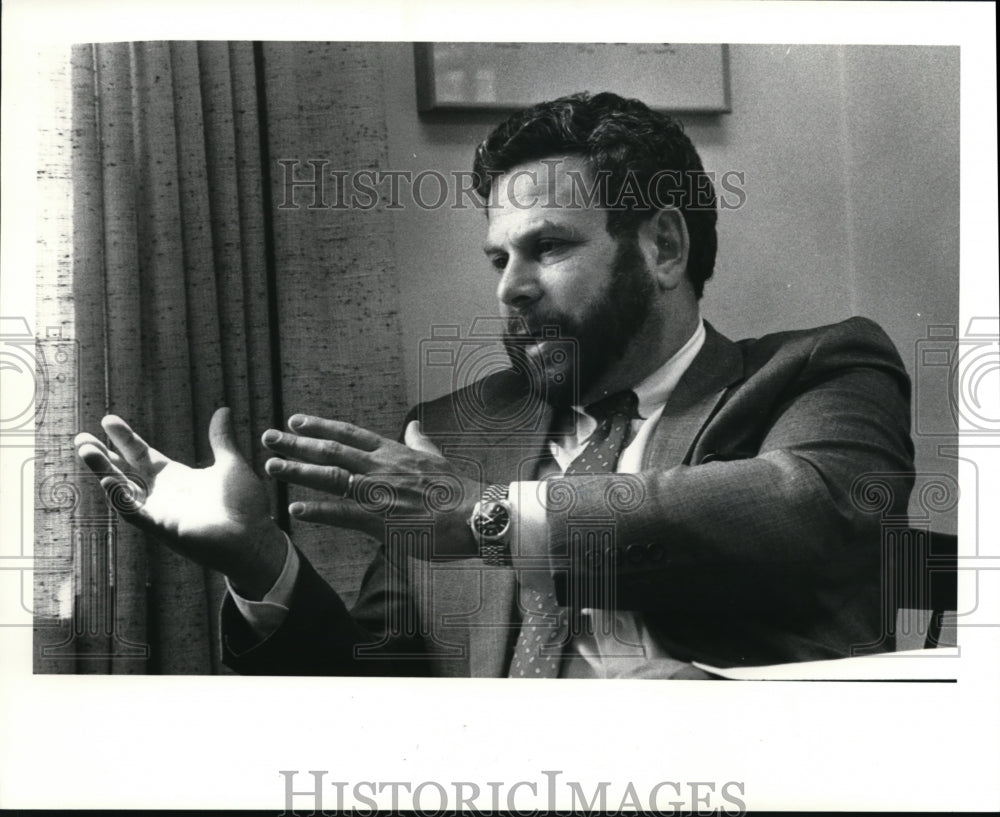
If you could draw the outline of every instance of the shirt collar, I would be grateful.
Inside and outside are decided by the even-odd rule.
[[[638,410],[641,420],[648,419],[663,407],[682,376],[689,367],[703,346],[707,334],[703,322],[699,317],[696,329],[688,340],[673,356],[633,388],[639,400]],[[564,469],[579,450],[583,443],[593,432],[597,422],[579,406],[573,406],[575,421],[571,426],[558,432],[556,438],[550,442],[554,455]]]
[[[676,353],[653,372],[633,387],[638,399],[638,413],[642,419],[648,418],[665,404],[682,376],[691,364],[704,344],[706,333],[703,320],[699,318],[696,328],[690,337]],[[582,406],[573,406],[574,411],[586,419],[591,419]]]
[[[685,372],[694,360],[705,342],[706,332],[703,320],[699,319],[695,331],[682,347],[668,360],[633,388],[639,400],[638,412],[642,418],[647,418],[664,405]]]

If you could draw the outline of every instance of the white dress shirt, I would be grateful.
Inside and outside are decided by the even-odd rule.
[[[560,677],[619,677],[643,673],[645,664],[671,660],[647,632],[641,614],[629,611],[583,610],[592,622],[590,632],[573,637],[561,666]],[[633,388],[638,398],[639,419],[633,420],[631,440],[621,454],[616,469],[617,473],[638,473],[647,443],[671,393],[702,347],[706,335],[703,322],[699,320],[697,328],[681,349],[660,367]],[[513,549],[515,570],[520,564],[534,564],[537,570],[523,572],[522,577],[538,572],[537,566],[546,556],[546,513],[539,481],[520,481],[510,485],[510,501],[514,510],[516,545]],[[289,538],[285,565],[274,585],[261,601],[252,601],[239,596],[226,581],[237,608],[260,637],[265,638],[279,628],[287,613],[299,567],[299,558]],[[558,467],[544,477],[561,474],[582,451],[598,423],[579,407],[574,407],[578,414],[576,428],[561,439],[550,442],[550,451]],[[438,453],[436,447],[421,433],[418,421],[412,421],[405,431],[404,442],[412,448]]]

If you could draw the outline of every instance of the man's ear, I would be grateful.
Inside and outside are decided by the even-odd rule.
[[[638,230],[639,243],[650,270],[661,289],[674,289],[684,281],[689,251],[689,236],[684,218],[678,209],[669,208],[657,210],[654,216],[641,224]]]

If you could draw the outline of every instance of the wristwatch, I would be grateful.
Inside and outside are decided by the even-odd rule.
[[[509,486],[502,484],[489,485],[475,506],[469,519],[468,523],[479,546],[479,556],[486,564],[495,566],[510,564],[509,536],[512,518],[512,507],[508,500]]]

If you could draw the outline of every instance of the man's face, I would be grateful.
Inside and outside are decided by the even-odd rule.
[[[507,352],[515,366],[526,370],[549,402],[560,405],[574,403],[590,394],[622,357],[630,341],[648,319],[656,288],[634,237],[614,240],[606,230],[606,211],[596,205],[584,206],[585,196],[572,194],[591,179],[586,161],[578,157],[524,164],[494,180],[496,206],[490,207],[485,253],[500,274],[497,293],[502,317],[508,318]],[[558,339],[539,339],[545,329],[558,329]],[[568,347],[576,349],[576,358],[562,354]],[[575,184],[572,174],[580,174]]]

